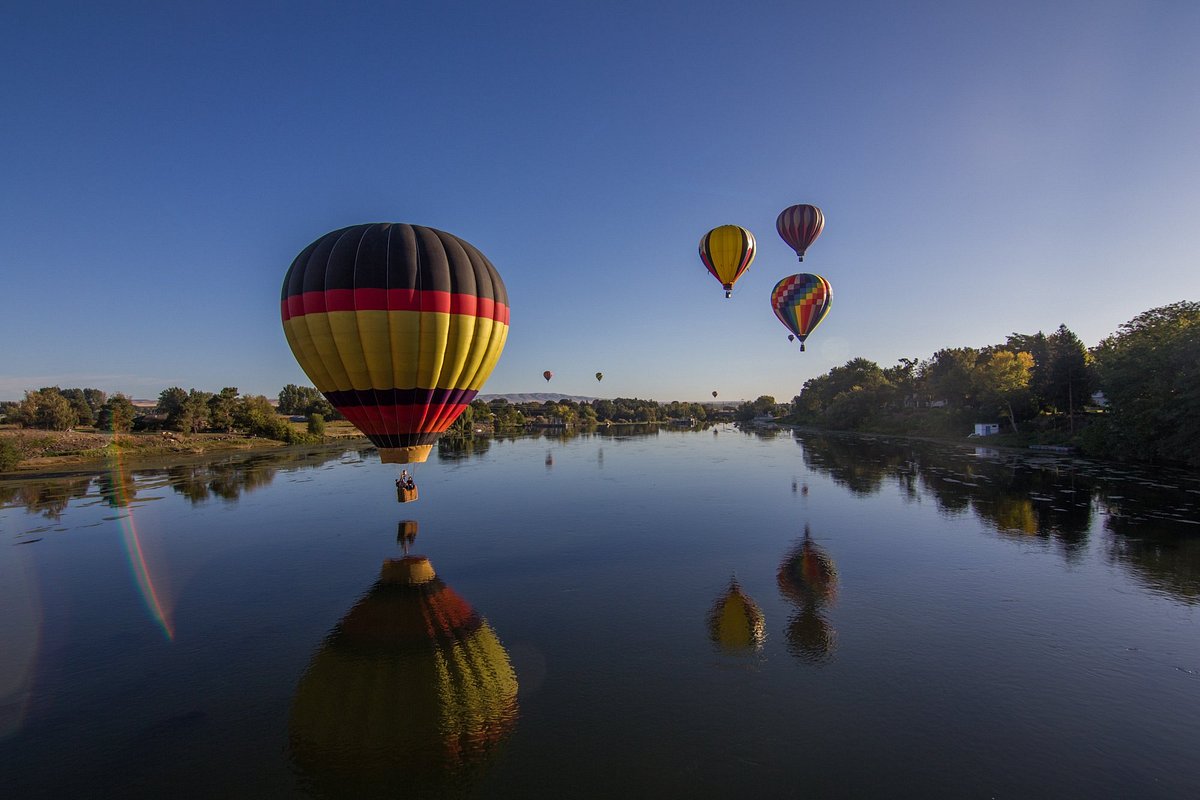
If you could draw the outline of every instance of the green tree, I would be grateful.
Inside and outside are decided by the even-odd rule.
[[[188,398],[188,392],[177,386],[163,390],[160,394],[156,408],[157,412],[165,416],[164,426],[172,430],[183,430],[182,419],[184,408]]]
[[[24,425],[49,430],[65,431],[77,424],[77,417],[68,399],[62,395],[58,387],[46,387],[35,392],[27,391],[20,407],[19,415]]]
[[[958,408],[974,407],[976,385],[974,372],[979,353],[976,349],[967,347],[961,348],[948,348],[937,351],[929,362],[922,364],[921,379],[929,396],[936,400],[945,400],[950,406]]]
[[[1029,389],[1030,375],[1034,364],[1032,355],[1026,352],[1015,353],[1005,349],[997,349],[986,355],[976,370],[977,382],[979,389],[981,410],[994,409],[1007,417],[1014,432],[1018,431],[1017,423],[1018,409],[1027,409],[1033,399]]]
[[[0,439],[0,472],[12,471],[19,463],[22,459],[22,454],[12,439]]]
[[[94,424],[95,420],[95,415],[93,410],[87,401],[84,390],[77,388],[68,388],[61,391],[62,396],[68,400],[75,415],[78,425],[90,426]]]
[[[1101,388],[1109,401],[1110,415],[1100,446],[1119,456],[1158,461],[1181,461],[1200,467],[1200,349],[1200,302],[1180,302],[1147,311],[1121,326],[1117,333],[1105,339],[1093,351]]]
[[[93,388],[83,388],[83,393],[86,401],[94,414],[98,414],[107,401],[107,395],[104,391]]]
[[[213,396],[213,394],[192,389],[185,400],[179,414],[178,423],[178,429],[187,433],[197,433],[206,429],[209,423],[209,402]]]
[[[325,418],[320,414],[313,414],[309,416],[307,429],[309,434],[318,437],[323,437],[325,434]]]
[[[234,425],[234,415],[237,403],[238,391],[237,387],[225,387],[218,393],[209,398],[208,403],[209,425],[214,430],[222,432],[232,432]]]
[[[119,393],[107,399],[97,416],[97,426],[102,430],[118,433],[127,433],[132,429],[135,413],[135,409],[130,399],[123,394]]]
[[[1047,397],[1050,407],[1073,414],[1075,409],[1080,408],[1089,400],[1094,384],[1093,373],[1086,348],[1076,335],[1064,325],[1060,325],[1057,331],[1048,337],[1051,359],[1047,377]]]

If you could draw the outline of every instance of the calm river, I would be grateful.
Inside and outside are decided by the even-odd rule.
[[[443,447],[416,470],[420,500],[397,504],[394,466],[380,464],[373,450],[275,451],[165,467],[125,467],[68,478],[0,482],[0,795],[5,798],[646,797],[1196,798],[1200,790],[1200,481],[1193,475],[977,449],[786,432],[758,436],[727,428],[479,441],[467,452]]]

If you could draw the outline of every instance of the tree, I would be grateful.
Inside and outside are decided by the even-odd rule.
[[[209,418],[209,401],[214,396],[210,393],[191,389],[183,404],[178,419],[178,429],[187,433],[197,433],[203,430],[208,426]]]
[[[224,432],[232,432],[234,425],[234,414],[237,402],[238,391],[237,387],[225,387],[218,393],[212,396],[208,401],[209,426],[214,430]]]
[[[307,429],[309,434],[319,437],[325,436],[325,421],[323,416],[319,414],[313,414],[309,416]]]
[[[132,429],[135,413],[135,409],[130,399],[123,394],[119,393],[106,400],[97,416],[97,426],[102,430],[118,433],[127,433]]]
[[[1057,331],[1048,338],[1051,359],[1047,376],[1047,397],[1052,407],[1058,410],[1066,410],[1073,415],[1074,409],[1082,406],[1090,396],[1094,386],[1093,374],[1086,349],[1077,336],[1064,325],[1060,325]]]
[[[1033,365],[1033,356],[1027,352],[1014,353],[1010,350],[998,349],[988,354],[976,370],[977,382],[980,390],[981,408],[992,407],[1002,409],[1007,417],[1014,432],[1018,431],[1016,409],[1027,408],[1033,399],[1029,389],[1030,376]]]
[[[88,403],[83,390],[78,388],[68,388],[61,391],[62,396],[68,400],[75,415],[77,420],[76,424],[87,426],[93,425],[95,421],[95,415],[93,410]]]
[[[1182,461],[1200,467],[1200,352],[1200,302],[1180,302],[1147,311],[1121,326],[1117,333],[1103,340],[1093,351],[1100,385],[1109,401],[1110,419],[1102,446],[1117,455],[1149,460]]]
[[[974,371],[979,352],[972,347],[942,349],[936,352],[931,361],[922,364],[921,379],[930,395],[935,399],[945,400],[950,406],[961,408],[971,407],[974,403],[975,386]]]
[[[188,396],[188,392],[177,386],[163,390],[160,394],[156,408],[157,412],[165,416],[165,427],[175,430],[182,430],[181,419]]]
[[[23,425],[50,430],[67,430],[77,424],[77,417],[68,399],[62,395],[58,387],[46,387],[35,392],[27,391],[17,413]]]

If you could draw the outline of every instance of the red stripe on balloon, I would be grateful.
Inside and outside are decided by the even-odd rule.
[[[416,433],[439,433],[445,431],[466,407],[466,403],[452,404],[406,405],[385,405],[370,407],[337,407],[340,412],[365,435],[390,435]],[[437,424],[430,426],[430,420],[438,420]]]
[[[307,292],[290,296],[282,301],[281,312],[284,321],[304,314],[362,310],[373,311],[424,311],[475,316],[492,319],[503,324],[509,324],[509,307],[492,299],[468,294],[404,289],[361,288],[357,289],[337,289]]]

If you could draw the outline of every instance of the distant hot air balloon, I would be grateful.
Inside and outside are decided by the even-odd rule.
[[[794,341],[796,339],[795,338],[794,334],[789,334],[788,336],[788,340],[790,341]]]
[[[286,338],[300,366],[328,400],[378,447],[383,463],[425,462],[433,444],[473,400],[498,361],[508,333],[509,307],[504,282],[486,257],[466,241],[437,229],[405,224],[380,223],[346,227],[318,238],[296,257],[283,280],[282,317]]]
[[[712,397],[715,398],[718,396],[718,392],[715,390],[713,391],[712,392]]]
[[[724,225],[711,230],[702,237],[699,246],[700,258],[710,273],[720,281],[726,293],[726,298],[731,297],[733,285],[751,264],[755,256],[756,240],[752,233],[746,229],[735,225]]]
[[[543,376],[548,383],[553,376],[553,372],[547,370],[543,372]]]
[[[603,376],[603,373],[599,372],[595,373],[595,375],[598,382],[602,380]]]
[[[818,237],[823,230],[824,218],[822,211],[814,205],[801,204],[792,206],[781,212],[777,218],[777,230],[780,236],[797,253],[799,261],[803,261],[806,250]]]
[[[781,322],[800,340],[802,353],[805,348],[804,341],[822,320],[829,310],[832,298],[832,290],[828,281],[821,276],[807,273],[801,273],[786,277],[778,282],[772,291],[771,298],[772,309]]]

